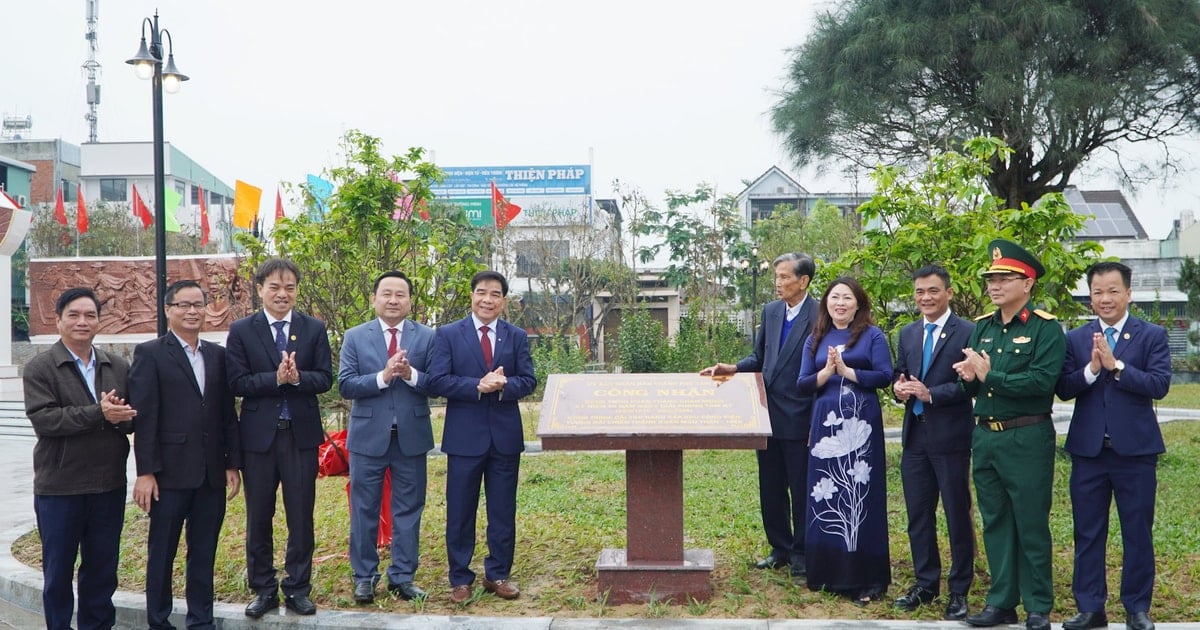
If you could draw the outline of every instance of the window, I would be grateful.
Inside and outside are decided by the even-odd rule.
[[[543,277],[559,263],[569,257],[569,243],[565,240],[547,240],[545,241],[518,241],[515,248],[517,252],[517,275],[524,277]]]
[[[128,187],[126,179],[123,178],[119,179],[100,179],[100,200],[105,201],[123,202],[127,201]]]

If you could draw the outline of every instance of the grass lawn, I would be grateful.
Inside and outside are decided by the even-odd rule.
[[[319,479],[313,597],[320,607],[405,613],[580,617],[940,619],[944,600],[910,614],[898,612],[885,602],[860,609],[841,599],[792,585],[785,572],[754,570],[751,565],[766,552],[758,513],[754,455],[748,451],[693,451],[685,454],[685,545],[690,548],[713,548],[717,565],[712,577],[715,594],[711,601],[611,606],[597,598],[594,565],[602,548],[624,547],[624,466],[622,454],[551,452],[523,457],[518,500],[518,542],[513,577],[522,586],[523,597],[510,603],[480,591],[464,606],[449,605],[444,542],[445,458],[430,459],[428,503],[422,526],[422,564],[416,582],[432,593],[427,602],[407,602],[384,595],[367,607],[354,606],[347,553],[348,521],[345,477]],[[1195,481],[1200,475],[1200,422],[1176,422],[1163,426],[1169,450],[1160,460],[1158,504],[1155,533],[1158,572],[1152,615],[1157,622],[1200,620],[1200,492]],[[1061,450],[1057,463],[1051,527],[1056,550],[1053,567],[1056,601],[1052,619],[1059,621],[1075,612],[1070,590],[1072,563],[1072,523],[1068,492],[1069,459]],[[229,504],[216,571],[217,596],[220,601],[246,603],[251,597],[244,585],[244,504],[241,496]],[[898,465],[900,445],[888,444],[889,531],[893,582],[888,601],[913,583]],[[147,519],[132,503],[127,510],[119,580],[122,591],[143,591]],[[1119,619],[1120,538],[1114,507],[1108,557],[1109,612]],[[972,611],[981,609],[989,578],[980,540],[975,584],[969,597]],[[13,546],[18,559],[35,566],[40,552],[36,534],[26,535]],[[282,567],[284,532],[281,499],[276,532],[276,565]],[[474,566],[480,574],[485,548],[482,521]],[[182,549],[176,570],[176,595],[182,597]],[[942,523],[943,565],[949,566]]]

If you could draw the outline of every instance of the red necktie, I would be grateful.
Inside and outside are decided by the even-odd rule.
[[[489,328],[485,325],[480,327],[481,336],[480,341],[483,357],[488,370],[491,370],[493,357],[492,350],[492,346],[488,334]]]
[[[397,350],[397,328],[388,328],[387,331],[391,334],[388,346],[388,357],[390,358],[396,354]]]

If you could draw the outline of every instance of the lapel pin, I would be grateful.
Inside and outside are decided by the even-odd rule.
[[[946,333],[942,332],[944,333],[941,333],[940,338],[946,338]]]
[[[293,334],[290,338],[291,341],[296,341],[297,337]]]
[[[1128,340],[1130,339],[1130,334],[1126,332],[1123,336],[1123,339]]]

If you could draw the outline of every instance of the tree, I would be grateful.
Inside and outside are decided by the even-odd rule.
[[[1177,288],[1187,294],[1189,315],[1195,316],[1196,313],[1200,313],[1200,261],[1185,257],[1181,262],[1180,273],[1177,283]]]
[[[154,234],[152,230],[143,229],[141,223],[133,217],[130,204],[101,202],[94,203],[88,211],[88,231],[82,234],[76,232],[73,202],[68,211],[68,225],[64,226],[54,221],[52,205],[45,204],[36,210],[28,239],[30,257],[37,258],[83,256],[116,257],[154,256]],[[199,235],[192,226],[184,225],[179,233],[167,232],[167,255],[184,255],[216,252],[218,244],[212,243],[202,249],[199,244]]]
[[[979,274],[987,265],[986,245],[996,237],[1015,241],[1040,257],[1047,273],[1037,280],[1035,301],[1064,320],[1086,313],[1083,305],[1074,301],[1070,293],[1091,264],[1097,260],[1102,246],[1092,241],[1075,241],[1075,234],[1083,227],[1085,218],[1073,212],[1060,193],[1048,195],[1032,207],[1025,203],[1020,209],[1006,208],[1003,200],[986,192],[985,182],[993,163],[1005,161],[1012,151],[996,138],[976,138],[964,144],[964,153],[948,152],[935,156],[923,171],[911,176],[895,166],[879,167],[872,175],[878,192],[859,209],[864,226],[864,246],[844,253],[837,261],[818,271],[823,284],[841,274],[855,275],[872,300],[875,318],[886,331],[913,318],[892,316],[898,310],[914,311],[911,273],[926,264],[937,263],[949,270],[955,292],[950,308],[961,317],[972,317],[992,309]]]
[[[662,242],[639,247],[635,253],[642,262],[650,262],[665,246],[671,261],[663,275],[670,286],[681,287],[685,299],[706,321],[717,314],[732,295],[726,289],[735,278],[737,253],[733,248],[742,242],[743,229],[735,195],[726,195],[716,199],[712,185],[701,183],[690,193],[666,190],[668,210],[664,213],[651,209],[645,210],[643,221],[639,221],[640,234],[661,236]]]
[[[335,365],[344,331],[374,316],[369,299],[375,277],[384,270],[403,270],[414,282],[412,319],[432,324],[460,318],[469,308],[470,277],[482,268],[484,231],[471,226],[460,206],[432,201],[430,185],[441,173],[434,164],[425,160],[422,148],[410,148],[404,155],[384,157],[379,139],[353,129],[345,134],[341,144],[346,163],[329,171],[328,176],[337,190],[326,202],[330,210],[322,217],[315,212],[281,220],[272,234],[276,253],[294,260],[304,274],[297,300],[299,308],[323,319],[329,329]],[[267,244],[244,232],[235,237],[249,252],[243,267],[248,276],[261,261],[272,254]],[[403,206],[408,216],[394,220],[398,200],[404,200]],[[430,220],[419,219],[420,207],[427,206]],[[401,183],[398,173],[410,178]]]
[[[800,165],[831,157],[863,166],[919,160],[978,135],[1002,138],[1014,151],[1006,161],[994,161],[986,180],[992,194],[1002,198],[1010,209],[1034,203],[1046,193],[1062,191],[1079,165],[1101,147],[1112,151],[1125,142],[1156,142],[1195,131],[1200,123],[1200,8],[1194,0],[1011,0],[1004,2],[977,0],[854,0],[845,8],[820,16],[815,31],[792,54],[788,82],[772,112],[774,126]]]

